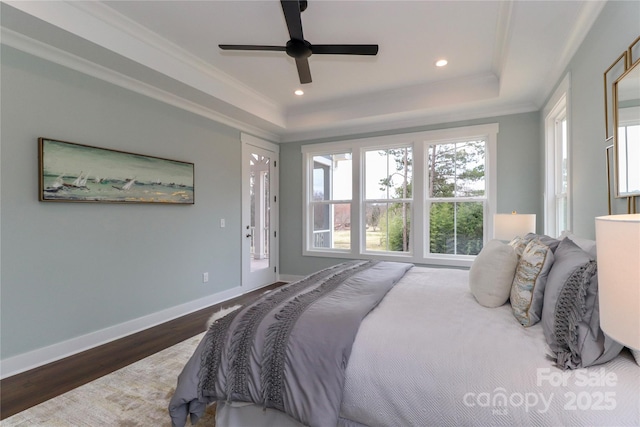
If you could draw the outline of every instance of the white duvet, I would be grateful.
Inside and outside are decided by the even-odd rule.
[[[477,303],[468,288],[468,271],[413,267],[363,321],[358,332],[347,368],[341,415],[342,427],[477,426],[640,426],[640,369],[626,349],[615,359],[603,365],[572,371],[559,371],[546,356],[548,351],[540,323],[526,329],[513,317],[509,303],[497,308],[486,308]],[[251,405],[228,405],[218,402],[216,426],[259,426],[288,427],[301,425],[283,413]]]
[[[540,323],[526,329],[513,317],[509,303],[499,308],[487,308],[478,304],[468,289],[468,271],[413,267],[361,324],[348,365],[341,413],[346,425],[390,426],[537,425],[546,426],[575,425],[640,425],[640,369],[627,350],[609,363],[591,368],[572,371],[559,371],[546,356],[548,352]]]

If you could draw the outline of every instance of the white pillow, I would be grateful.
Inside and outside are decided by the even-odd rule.
[[[471,267],[469,274],[469,283],[471,292],[480,304],[487,307],[497,307],[506,303],[509,297],[513,280],[518,262],[518,257],[514,248],[510,245],[499,240],[492,240],[487,243],[476,257]]]

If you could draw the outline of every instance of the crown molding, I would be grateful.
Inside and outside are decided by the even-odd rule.
[[[494,49],[494,54],[492,60],[492,70],[498,77],[501,76],[505,63],[505,59],[507,58],[508,48],[512,30],[513,6],[513,0],[505,0],[500,3],[496,28],[497,28]]]
[[[151,98],[167,104],[212,120],[271,141],[279,141],[279,135],[235,119],[176,95],[140,81],[67,52],[3,27],[0,31],[0,39],[2,44],[54,63]]]
[[[476,75],[442,81],[430,84],[424,84],[401,87],[357,96],[308,105],[290,110],[287,115],[287,122],[295,125],[288,126],[286,130],[295,132],[297,128],[305,127],[332,126],[355,121],[373,119],[377,121],[402,114],[412,116],[417,114],[423,116],[429,111],[445,109],[455,106],[464,109],[463,105],[469,105],[479,102],[497,99],[499,94],[499,80],[492,72],[480,75]]]
[[[588,1],[583,3],[580,14],[573,27],[565,45],[563,47],[562,52],[554,66],[550,71],[549,76],[546,80],[545,90],[541,91],[536,100],[536,104],[541,107],[550,95],[555,85],[561,78],[567,67],[586,37],[605,5],[607,1]]]
[[[282,108],[277,103],[208,63],[204,61],[170,41],[162,37],[126,16],[99,2],[72,1],[68,4],[98,19],[114,29],[144,43],[167,56],[187,65],[213,80],[221,82],[225,86],[234,87],[237,91],[275,109]]]
[[[258,118],[276,127],[285,128],[284,114],[282,108],[270,100],[238,82],[230,76],[224,76],[211,65],[197,59],[175,45],[98,2],[77,2],[71,1],[37,2],[10,1],[5,3],[19,11],[48,23],[71,34],[108,50],[122,57],[153,70]]]
[[[419,112],[406,119],[406,115],[399,118],[394,116],[390,117],[375,117],[351,122],[329,128],[321,127],[309,130],[288,132],[282,136],[280,143],[302,142],[316,140],[341,138],[348,139],[367,134],[382,132],[407,132],[412,129],[418,129],[433,125],[472,120],[478,120],[523,113],[538,111],[538,107],[531,103],[516,103],[508,105],[493,106],[479,105],[464,111],[457,109],[446,112],[433,113],[425,112]]]

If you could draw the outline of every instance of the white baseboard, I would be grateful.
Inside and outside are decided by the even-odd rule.
[[[0,380],[81,352],[149,328],[196,311],[228,300],[242,295],[242,287],[236,287],[206,297],[166,309],[100,330],[45,347],[7,358],[0,361]],[[203,332],[206,326],[203,322]]]
[[[285,282],[293,282],[301,279],[307,276],[288,275],[284,275],[282,274],[280,275],[279,276],[279,280]]]

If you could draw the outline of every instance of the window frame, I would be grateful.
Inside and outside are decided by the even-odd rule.
[[[561,233],[572,229],[571,164],[571,153],[570,94],[570,75],[567,74],[554,93],[543,110],[544,116],[545,138],[545,172],[544,217],[544,233],[553,237],[559,237]],[[563,168],[562,164],[563,154],[563,143],[566,144],[566,191],[562,192],[562,180]],[[566,230],[560,230],[561,203],[565,199],[565,214]],[[563,136],[559,124],[565,121],[565,133]]]
[[[497,167],[496,163],[498,122],[479,125],[418,132],[304,145],[300,148],[303,156],[303,224],[302,255],[307,256],[358,259],[373,259],[410,262],[418,264],[469,267],[476,257],[472,255],[429,254],[429,240],[425,233],[428,229],[429,219],[427,207],[427,174],[426,176],[427,147],[434,143],[446,143],[485,139],[485,181],[486,199],[483,212],[483,244],[492,237],[492,221],[489,220],[496,211],[497,200]],[[364,190],[365,173],[364,152],[377,149],[383,150],[411,146],[413,151],[412,192],[410,215],[411,221],[410,237],[411,236],[410,252],[381,251],[367,251],[365,245],[365,221],[361,214],[364,210],[366,201]],[[312,188],[313,156],[342,153],[351,152],[352,158],[351,242],[351,250],[318,248],[313,248],[310,232],[313,231],[310,198],[313,194]]]
[[[313,213],[313,206],[320,205],[351,204],[351,217],[353,214],[353,207],[354,195],[352,190],[351,199],[334,199],[332,194],[328,200],[316,201],[313,200],[313,183],[314,157],[318,156],[348,154],[352,154],[352,169],[353,167],[353,154],[350,149],[343,149],[337,146],[336,149],[328,152],[316,152],[309,155],[306,160],[306,165],[311,173],[307,173],[303,167],[304,203],[303,213],[304,217],[304,232],[305,240],[308,244],[311,252],[318,252],[345,253],[350,254],[353,250],[353,232],[350,238],[351,243],[350,249],[330,248],[317,248],[313,247],[314,238]],[[331,215],[328,223],[333,224],[334,219]],[[329,187],[333,190],[333,184]],[[329,179],[333,181],[332,175]],[[353,180],[353,170],[352,172],[352,182]]]
[[[413,153],[415,148],[413,143],[407,144],[395,143],[395,144],[384,146],[379,145],[368,147],[359,147],[361,164],[360,185],[361,190],[359,203],[362,211],[366,212],[366,204],[378,201],[385,203],[389,203],[392,201],[398,203],[410,203],[409,218],[413,219],[415,199],[414,192],[410,198],[384,199],[368,199],[366,196],[366,165],[366,152],[370,151],[406,148],[411,148]],[[359,216],[359,227],[360,231],[358,237],[359,254],[367,255],[392,256],[402,256],[400,257],[410,256],[414,253],[413,244],[410,243],[408,251],[398,251],[380,250],[382,251],[368,250],[366,247],[366,219],[364,222]],[[412,172],[412,177],[415,183],[415,177]],[[415,154],[413,154],[414,163],[415,168]]]
[[[485,196],[462,196],[442,197],[430,197],[428,190],[425,193],[424,197],[425,207],[425,218],[428,223],[430,220],[431,206],[435,203],[448,203],[483,202],[483,245],[493,233],[487,234],[486,226],[493,221],[488,221],[488,185],[485,181]],[[431,141],[425,144],[425,153],[428,157],[428,152],[430,147],[436,145],[441,145],[460,144],[472,141],[485,140],[485,166],[487,161],[487,152],[489,149],[489,143],[488,138],[484,137],[469,138],[465,136],[460,138],[450,139],[438,141]],[[425,254],[430,257],[447,259],[452,256],[449,254],[430,253],[430,242],[425,239]],[[453,256],[472,261],[476,255],[460,255],[454,254]],[[425,157],[425,164],[428,164],[428,159]],[[485,180],[487,174],[485,169]]]

